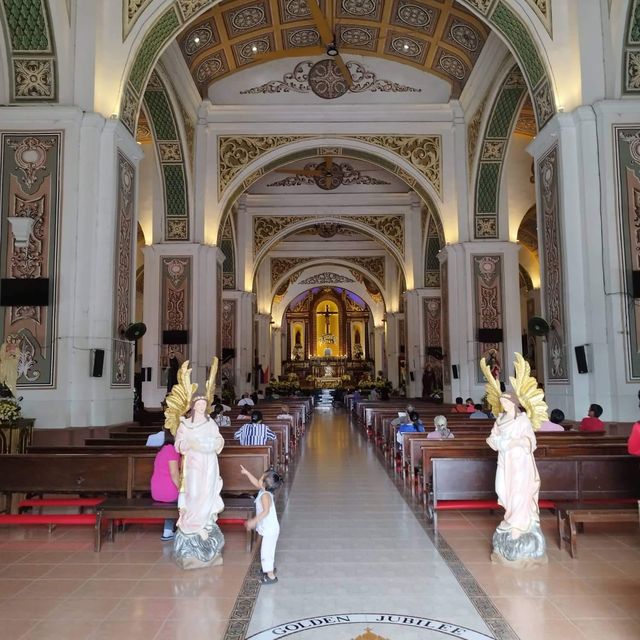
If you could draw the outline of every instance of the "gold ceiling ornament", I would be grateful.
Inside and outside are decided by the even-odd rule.
[[[274,136],[218,136],[218,190],[219,196],[223,193],[236,174],[253,161],[265,154],[284,145],[293,143],[312,136],[292,135]]]
[[[300,257],[284,258],[278,257],[276,258],[271,258],[270,262],[271,272],[271,285],[273,289],[279,280],[288,272],[295,267],[314,259],[310,257]]]
[[[344,259],[359,266],[363,269],[367,271],[379,281],[383,286],[385,281],[385,260],[384,256],[354,256],[356,257],[344,258]]]
[[[404,255],[404,217],[400,215],[356,215],[352,216],[343,215],[332,217],[334,219],[347,221],[352,224],[363,224],[376,232],[395,246],[399,251],[400,255]],[[274,237],[291,225],[316,219],[316,216],[253,216],[254,256]]]
[[[354,136],[335,136],[341,139],[361,141],[390,151],[406,161],[430,183],[438,195],[441,196],[441,137],[437,135],[427,136],[383,135],[356,135]],[[253,161],[270,152],[285,145],[316,137],[312,135],[277,135],[273,136],[218,136],[218,195],[221,196],[237,174]],[[410,186],[415,185],[415,178],[402,169],[396,168],[393,172]],[[264,174],[264,169],[260,168],[243,182],[243,187],[247,188]],[[343,149],[332,149],[340,152],[333,155],[342,155]]]

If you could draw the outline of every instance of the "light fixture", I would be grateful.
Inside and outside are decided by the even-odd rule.
[[[200,40],[200,39],[197,35],[193,40],[195,44],[199,44]]]
[[[338,49],[336,47],[334,43],[332,43],[327,46],[326,52],[328,56],[334,57],[338,55],[339,55]]]
[[[402,47],[404,51],[408,51],[409,49],[409,44],[405,42]]]
[[[251,49],[254,54],[258,52],[258,48],[254,43],[251,48]]]
[[[8,216],[8,222],[10,223],[12,232],[14,237],[14,244],[15,248],[19,249],[28,247],[31,234],[35,222],[34,218],[23,216],[19,217],[15,216]]]

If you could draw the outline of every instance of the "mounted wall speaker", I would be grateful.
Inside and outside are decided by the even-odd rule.
[[[234,358],[236,353],[234,348],[222,348],[222,364],[225,364]]]
[[[104,361],[104,349],[91,349],[91,371],[90,373],[91,377],[102,377],[103,373]]]
[[[540,317],[532,316],[528,322],[528,332],[534,336],[544,336],[548,334],[550,330],[550,327],[546,320]]]
[[[250,373],[248,373],[246,378],[246,382],[249,383],[251,382],[251,378],[252,374]]]
[[[492,344],[499,343],[503,342],[503,330],[500,328],[479,328],[478,331],[478,342],[485,344]]]
[[[640,270],[632,270],[632,294],[634,299],[640,298]]]
[[[577,368],[579,374],[585,374],[589,372],[586,353],[585,345],[580,345],[575,347],[575,352]]]
[[[455,365],[452,365],[452,375],[453,379],[459,379],[459,376],[458,365],[453,364]]]
[[[141,371],[142,373],[142,380],[146,382],[151,382],[152,380],[152,367],[143,367]]]
[[[164,330],[162,336],[162,341],[164,345],[177,345],[188,344],[188,330]]]
[[[410,380],[413,381],[415,380],[414,372],[412,371],[410,371]]]
[[[49,278],[27,278],[23,279],[7,278],[0,279],[0,306],[33,306],[37,307],[49,305]]]

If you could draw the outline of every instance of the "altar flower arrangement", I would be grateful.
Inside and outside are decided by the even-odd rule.
[[[21,417],[21,411],[19,403],[14,398],[2,398],[0,401],[0,422],[10,423],[14,422]]]

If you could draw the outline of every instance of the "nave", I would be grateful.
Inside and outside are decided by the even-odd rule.
[[[377,624],[354,614],[370,614],[433,618],[461,629],[456,637],[480,638],[484,635],[463,635],[463,628],[500,639],[540,639],[637,638],[640,630],[640,550],[635,527],[592,525],[581,535],[579,560],[557,549],[554,517],[543,515],[550,565],[533,571],[516,573],[489,563],[490,540],[499,516],[466,512],[445,513],[440,516],[437,536],[430,530],[422,510],[384,468],[373,447],[341,410],[317,410],[297,461],[277,499],[281,530],[276,555],[279,583],[259,586],[259,552],[245,552],[243,529],[225,527],[224,566],[190,572],[179,570],[170,559],[171,545],[161,544],[157,527],[133,526],[96,555],[88,531],[59,527],[50,536],[44,528],[0,529],[0,617],[3,637],[26,639],[144,638],[151,640],[183,639],[200,640],[282,637],[289,631],[299,631],[294,637],[378,640],[448,637],[434,630],[398,624]],[[323,628],[325,620],[336,621],[339,613],[353,622]],[[314,629],[311,622],[295,623],[310,617],[323,623]]]

